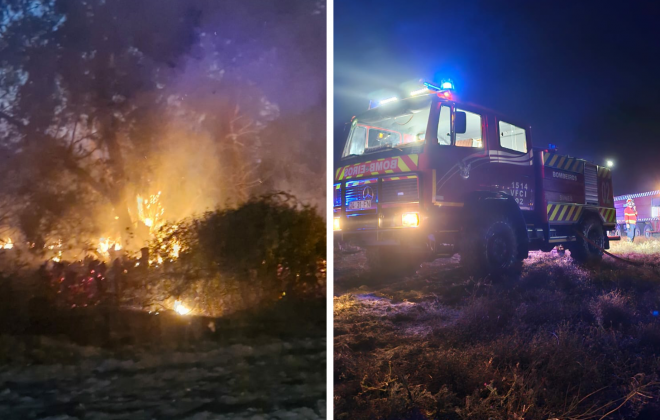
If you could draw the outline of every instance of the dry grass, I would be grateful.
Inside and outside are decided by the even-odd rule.
[[[660,318],[653,313],[660,308],[660,254],[650,252],[660,241],[641,241],[614,244],[612,252],[645,263],[641,266],[631,266],[606,257],[602,264],[590,267],[577,267],[568,256],[536,253],[526,262],[521,277],[474,279],[466,276],[457,259],[441,259],[420,268],[416,273],[406,277],[374,279],[368,274],[363,253],[338,254],[335,291],[335,412],[336,419],[580,419],[660,419]]]

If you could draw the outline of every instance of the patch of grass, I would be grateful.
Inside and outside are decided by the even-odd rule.
[[[467,277],[460,266],[447,260],[434,262],[416,274],[379,284],[374,280],[351,285],[353,294],[335,297],[335,413],[337,419],[579,419],[660,418],[660,318],[652,314],[660,304],[660,273],[651,263],[660,260],[659,255],[639,253],[630,257],[648,262],[645,266],[632,266],[607,258],[599,266],[583,267],[573,264],[570,257],[553,254],[534,254],[525,264],[522,274],[518,278],[482,279]],[[655,247],[635,242],[634,247]]]

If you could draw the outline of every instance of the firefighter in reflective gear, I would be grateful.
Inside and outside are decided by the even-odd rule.
[[[627,235],[631,242],[634,242],[636,228],[637,214],[638,214],[636,208],[634,201],[630,198],[628,198],[624,209],[624,220],[626,225]]]

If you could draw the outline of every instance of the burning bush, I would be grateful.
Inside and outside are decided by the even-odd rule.
[[[152,265],[157,266],[151,277],[163,287],[158,288],[161,295],[159,300],[179,299],[207,314],[218,315],[278,300],[285,296],[297,297],[322,294],[324,289],[325,223],[313,207],[300,204],[293,196],[283,193],[277,193],[254,198],[237,208],[221,209],[206,213],[200,217],[164,226],[150,247]]]

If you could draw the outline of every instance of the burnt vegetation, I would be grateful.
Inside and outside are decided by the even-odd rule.
[[[410,276],[374,278],[367,269],[363,252],[337,252],[336,263],[334,310],[335,318],[335,415],[339,419],[655,419],[660,415],[659,338],[660,269],[655,240],[640,244],[615,246],[614,251],[645,264],[637,267],[607,258],[599,265],[581,267],[573,263],[569,255],[539,254],[526,261],[521,276],[514,278],[475,278],[467,276],[457,257],[442,259],[423,266]]]
[[[48,310],[90,308],[105,304],[118,308],[157,311],[180,310],[194,315],[219,316],[266,308],[283,301],[313,299],[322,315],[318,300],[324,286],[324,223],[317,208],[325,194],[325,52],[325,3],[289,0],[267,5],[257,1],[233,3],[202,0],[184,1],[43,1],[7,0],[0,11],[0,267],[14,293],[33,300],[29,306],[47,318]]]

